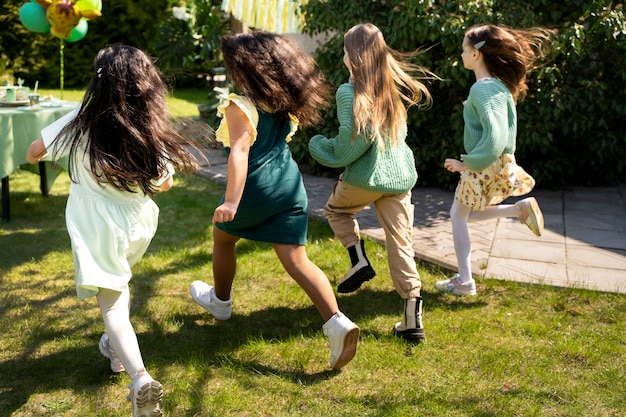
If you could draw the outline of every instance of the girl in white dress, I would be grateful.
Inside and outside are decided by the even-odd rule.
[[[171,125],[166,102],[167,89],[152,59],[135,47],[119,45],[101,49],[94,60],[95,72],[79,107],[43,130],[40,138],[31,144],[27,156],[29,163],[36,163],[48,155],[53,161],[69,154],[70,192],[66,208],[66,222],[71,241],[75,267],[76,289],[79,298],[97,297],[106,332],[100,340],[100,352],[111,360],[111,369],[116,372],[126,371],[132,380],[130,398],[134,416],[162,416],[162,385],[146,371],[135,332],[129,317],[131,267],[141,259],[157,229],[159,208],[150,197],[160,191],[167,191],[172,186],[174,169],[190,172],[197,166],[195,159],[183,146],[184,140]]]

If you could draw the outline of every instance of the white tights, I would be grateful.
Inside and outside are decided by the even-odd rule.
[[[454,245],[457,259],[460,281],[466,283],[471,279],[471,245],[468,227],[468,222],[477,222],[504,217],[519,217],[519,212],[517,208],[514,204],[502,204],[485,207],[482,211],[471,211],[471,208],[454,199],[451,209],[450,215],[452,226]]]
[[[105,327],[111,345],[119,357],[127,372],[134,384],[141,376],[149,376],[146,371],[139,347],[138,341],[129,317],[130,296],[128,288],[124,291],[120,292],[104,288],[100,288],[96,297],[98,302]]]

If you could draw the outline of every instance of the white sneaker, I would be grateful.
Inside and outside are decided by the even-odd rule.
[[[356,353],[360,332],[359,327],[348,318],[340,312],[336,312],[323,326],[323,333],[328,337],[331,352],[330,361],[330,365],[332,369],[337,370],[344,366],[352,360]]]
[[[110,360],[110,366],[112,371],[117,373],[125,371],[125,368],[115,351],[110,344],[109,339],[107,333],[103,333],[99,342],[99,349],[102,355]]]
[[[214,287],[211,286],[202,281],[193,281],[190,287],[190,293],[195,302],[204,308],[214,317],[219,320],[227,320],[231,317],[232,311],[231,305],[232,303],[232,296],[226,301],[220,300],[215,294]]]
[[[162,417],[163,415],[162,401],[163,393],[163,388],[160,382],[153,380],[143,384],[136,390],[131,383],[129,386],[130,394],[128,398],[132,404],[132,417]]]

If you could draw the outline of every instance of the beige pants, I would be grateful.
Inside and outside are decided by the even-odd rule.
[[[324,209],[325,214],[335,235],[345,248],[360,243],[359,223],[354,216],[373,203],[375,207],[378,220],[385,233],[389,270],[395,289],[403,300],[420,296],[421,280],[417,271],[412,243],[413,232],[414,210],[411,200],[411,192],[396,194],[387,194],[367,191],[344,183],[341,179],[333,185],[333,191]]]

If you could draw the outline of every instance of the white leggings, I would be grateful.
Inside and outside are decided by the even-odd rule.
[[[100,288],[96,297],[98,302],[105,327],[111,345],[119,357],[127,372],[133,381],[138,377],[138,373],[145,374],[145,368],[134,329],[129,319],[130,315],[129,309],[130,303],[130,296],[128,288],[124,291],[120,292],[104,288]]]
[[[480,211],[471,211],[471,208],[454,199],[450,213],[455,251],[458,265],[459,275],[461,282],[468,282],[471,278],[471,245],[468,227],[468,222],[477,222],[504,217],[518,217],[519,213],[517,207],[513,204],[504,204],[489,206]]]

